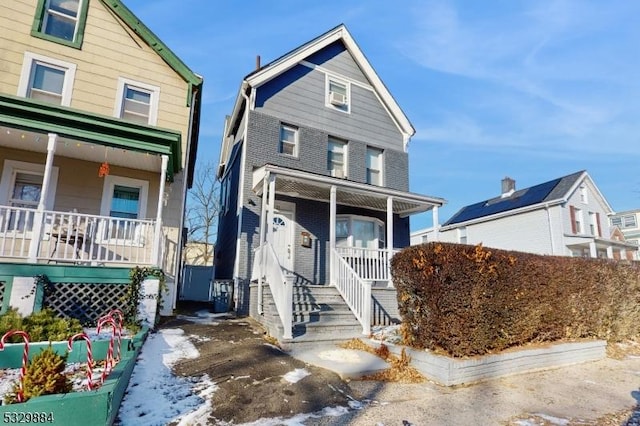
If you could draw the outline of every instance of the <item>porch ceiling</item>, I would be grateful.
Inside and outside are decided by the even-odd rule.
[[[66,137],[58,137],[55,156],[66,157],[86,161],[100,163],[106,161],[110,164],[140,170],[159,172],[161,167],[161,156],[116,148],[112,148],[102,145],[89,143]],[[46,154],[48,138],[47,134],[3,126],[0,126],[0,147],[3,147]]]
[[[96,147],[102,146],[111,148],[108,153],[126,150],[126,156],[134,152],[149,156],[168,155],[170,160],[168,173],[170,177],[182,169],[181,133],[175,131],[128,122],[112,117],[89,113],[71,108],[54,105],[25,98],[0,94],[0,125],[5,131],[13,129],[23,133],[32,132],[36,134],[56,133],[68,146],[80,148],[83,144]],[[104,157],[92,161],[104,161]]]
[[[262,195],[263,181],[269,175],[276,177],[275,185],[276,193],[297,198],[329,202],[332,186],[336,186],[336,204],[382,211],[387,211],[387,197],[393,197],[393,212],[403,216],[428,211],[435,207],[442,206],[445,201],[440,198],[431,197],[369,185],[321,175],[269,165],[254,171],[253,189],[258,195]]]

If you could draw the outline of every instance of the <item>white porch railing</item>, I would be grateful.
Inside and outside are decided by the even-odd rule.
[[[34,209],[4,206],[0,206],[0,258],[37,261],[85,263],[91,264],[112,263],[150,265],[154,264],[154,252],[161,249],[152,247],[155,221],[149,220],[128,219],[78,213],[49,211],[39,212]]]
[[[386,249],[373,249],[350,247],[337,247],[336,251],[347,263],[361,279],[369,281],[384,281],[391,282],[390,265],[389,251]],[[394,255],[398,250],[393,250]]]
[[[264,276],[270,288],[276,308],[283,326],[283,338],[292,339],[293,282],[293,279],[280,264],[276,254],[271,244],[266,242],[256,250],[254,261],[254,270],[256,265],[262,266],[262,273],[256,271],[259,279],[259,285],[262,285],[261,281]],[[261,304],[261,300],[257,303]]]
[[[334,268],[332,275],[332,281],[353,313],[361,324],[363,329],[362,334],[369,335],[371,326],[371,310],[372,304],[371,289],[372,281],[363,279],[342,256],[337,250],[331,250],[331,254]]]

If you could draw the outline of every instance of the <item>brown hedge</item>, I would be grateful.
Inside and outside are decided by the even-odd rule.
[[[392,275],[398,294],[399,311],[403,319],[405,343],[413,347],[440,350],[457,357],[486,354],[533,342],[548,342],[562,339],[595,338],[617,341],[640,336],[640,266],[626,263],[603,260],[546,256],[450,243],[430,243],[407,248],[392,259]]]

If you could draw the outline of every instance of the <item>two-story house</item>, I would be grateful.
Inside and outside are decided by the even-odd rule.
[[[218,173],[221,184],[221,209],[215,259],[217,279],[235,279],[236,308],[259,318],[265,313],[262,291],[272,292],[285,338],[292,336],[291,314],[304,324],[306,316],[298,308],[291,312],[291,288],[308,295],[329,287],[338,291],[364,329],[368,330],[371,320],[371,287],[386,287],[390,281],[389,260],[395,248],[409,245],[409,215],[437,209],[444,201],[440,198],[408,193],[408,143],[415,130],[358,47],[343,24],[250,73],[244,78],[232,112],[225,123]],[[395,306],[395,293],[389,300]]]
[[[64,283],[107,284],[127,281],[132,266],[154,266],[164,270],[170,291],[163,307],[171,309],[181,255],[185,194],[192,181],[198,137],[202,78],[195,74],[119,0],[12,0],[0,3],[0,230],[0,278],[4,292],[14,291],[20,278],[47,275],[51,281]],[[91,293],[97,286],[70,289],[69,304],[83,304],[85,299],[99,300],[109,295],[117,301],[117,292],[104,288],[99,295]],[[7,308],[11,298],[5,295],[3,309]]]
[[[412,234],[413,243],[433,240],[471,244],[480,244],[490,247],[549,255],[620,259],[636,259],[638,247],[616,236],[615,229],[610,227],[608,218],[614,211],[586,171],[581,171],[517,191],[514,179],[503,178],[501,195],[462,208],[440,227],[436,232],[432,229]]]

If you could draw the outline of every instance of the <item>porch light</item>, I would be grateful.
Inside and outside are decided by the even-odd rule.
[[[109,169],[109,165],[105,160],[100,166],[98,174],[99,177],[104,177],[109,175],[110,167]]]

